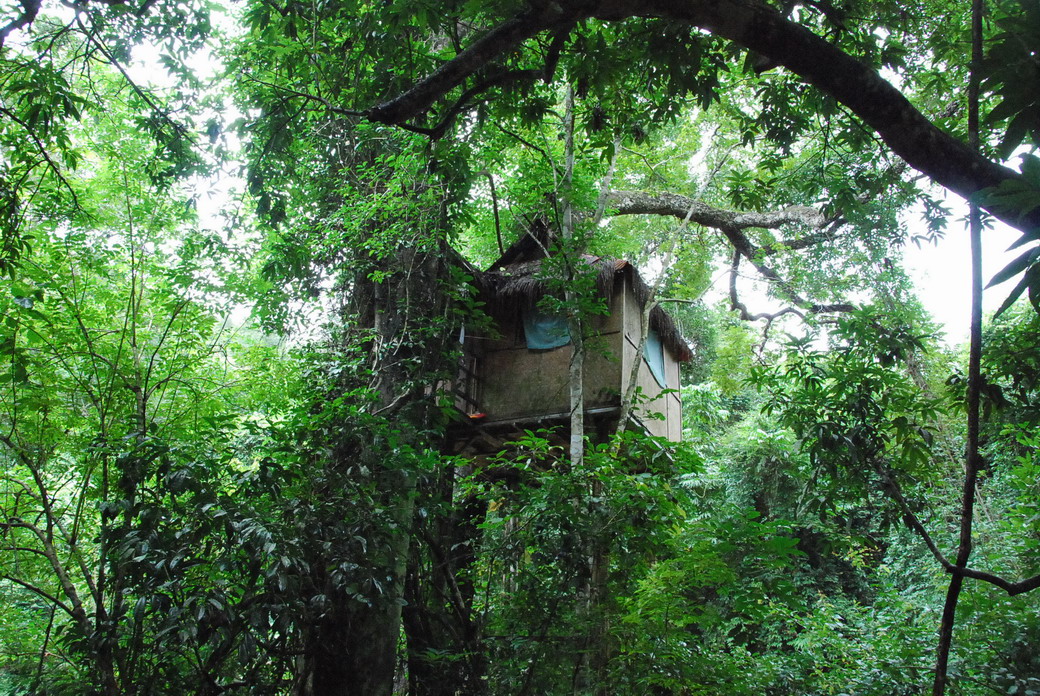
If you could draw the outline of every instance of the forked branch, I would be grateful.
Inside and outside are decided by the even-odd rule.
[[[885,492],[897,505],[907,526],[922,539],[929,551],[944,570],[954,576],[971,578],[989,583],[1004,590],[1011,596],[1025,593],[1040,587],[1040,574],[1017,581],[1011,581],[992,573],[958,565],[950,561],[940,549],[924,525],[908,503],[898,483],[888,470],[879,463],[875,463],[875,471],[881,479]]]

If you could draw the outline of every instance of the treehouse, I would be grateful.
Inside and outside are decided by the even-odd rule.
[[[569,366],[573,350],[566,318],[546,311],[542,298],[547,294],[546,269],[550,246],[547,230],[529,231],[485,272],[474,272],[475,282],[492,325],[477,330],[468,326],[463,335],[464,365],[456,390],[458,406],[466,415],[452,439],[454,451],[476,453],[496,451],[504,441],[526,430],[568,425],[569,421]],[[584,255],[580,260],[594,278],[596,289],[607,311],[589,316],[584,325],[585,364],[584,369],[585,426],[589,435],[601,440],[616,428],[622,401],[633,372],[633,363],[638,360],[636,405],[632,410],[630,426],[677,442],[681,435],[679,363],[691,359],[691,351],[669,315],[658,306],[650,312],[648,337],[640,354],[642,316],[650,291],[633,266],[626,261]]]

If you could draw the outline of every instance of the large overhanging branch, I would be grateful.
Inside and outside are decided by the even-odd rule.
[[[43,0],[20,0],[20,10],[4,25],[0,29],[0,49],[4,46],[7,39],[13,32],[30,27],[35,21],[42,7]],[[144,16],[157,0],[144,0],[132,13],[139,17]],[[81,10],[90,0],[62,0],[62,4],[76,10]],[[100,5],[129,7],[127,0],[96,0]]]
[[[404,124],[418,116],[484,66],[542,32],[588,18],[618,22],[631,17],[660,18],[684,22],[751,49],[793,72],[839,101],[874,130],[893,152],[937,183],[967,198],[1008,181],[1023,181],[1020,173],[991,161],[934,125],[895,88],[874,70],[760,1],[749,0],[563,0],[559,3],[532,8],[498,25],[426,78],[398,97],[367,110],[367,117],[378,122]],[[1012,226],[1028,232],[1040,226],[1040,208],[1023,215],[988,204],[987,211]]]
[[[8,36],[15,31],[27,27],[35,21],[41,7],[42,0],[22,0],[21,5],[21,11],[5,25],[0,28],[0,48],[4,45]]]
[[[787,225],[798,224],[804,225],[819,231],[799,238],[785,240],[754,249],[745,237],[730,240],[740,251],[750,258],[750,254],[770,255],[781,249],[798,250],[810,247],[833,238],[828,219],[820,211],[804,206],[790,206],[781,210],[764,212],[739,212],[720,208],[674,193],[650,193],[639,191],[614,191],[609,194],[607,203],[616,215],[634,215],[638,214],[671,216],[682,220],[688,217],[691,222],[715,229],[740,231],[750,228],[777,230]]]
[[[827,304],[814,303],[804,298],[773,268],[764,262],[763,258],[783,248],[793,250],[804,249],[833,237],[831,222],[820,211],[804,206],[792,206],[779,211],[759,212],[737,212],[715,207],[678,194],[654,194],[637,191],[615,191],[607,194],[607,202],[614,215],[660,215],[671,216],[717,230],[723,234],[734,250],[731,272],[730,290],[731,304],[745,320],[774,319],[783,314],[794,313],[804,318],[804,313],[815,314],[852,311],[854,307],[847,303]],[[779,314],[752,314],[737,298],[735,282],[741,257],[752,264],[761,276],[771,283],[776,292],[797,307],[784,310]],[[750,228],[777,229],[790,224],[802,224],[819,230],[804,237],[757,247],[744,232]]]
[[[544,31],[571,25],[580,19],[589,17],[588,7],[562,7],[573,3],[552,4],[544,9],[531,9],[494,27],[449,61],[405,92],[393,99],[368,110],[367,115],[373,121],[401,125],[427,111],[440,98],[486,66],[496,58],[511,51],[528,39]]]

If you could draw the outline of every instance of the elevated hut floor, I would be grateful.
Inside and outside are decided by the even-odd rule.
[[[443,453],[479,460],[507,453],[518,448],[518,442],[530,437],[531,433],[546,440],[550,449],[560,449],[560,455],[565,457],[569,443],[570,417],[568,413],[555,413],[529,417],[490,421],[462,416],[462,420],[453,424],[447,429]],[[606,442],[617,429],[620,408],[616,406],[586,409],[584,423],[586,436],[593,443]],[[638,416],[631,415],[629,421],[628,429],[646,433],[652,432]]]
[[[515,446],[516,442],[527,437],[530,431],[546,439],[551,447],[567,447],[569,439],[569,413],[556,413],[494,421],[468,418],[449,427],[446,436],[445,453],[473,458],[484,457],[504,452]],[[605,407],[585,410],[585,425],[586,435],[596,441],[605,441],[616,428],[620,409],[616,407]]]

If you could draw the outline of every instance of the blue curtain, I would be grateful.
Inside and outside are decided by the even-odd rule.
[[[663,345],[659,336],[656,331],[650,330],[644,345],[644,356],[655,379],[662,388],[667,388],[667,382],[665,368]]]
[[[544,313],[535,308],[523,312],[524,329],[528,349],[537,350],[546,350],[561,347],[571,342],[566,317]]]

